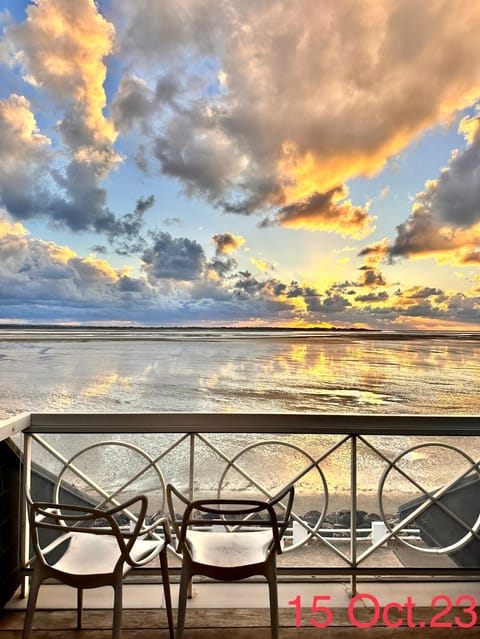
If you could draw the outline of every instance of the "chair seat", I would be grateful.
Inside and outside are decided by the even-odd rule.
[[[71,575],[97,575],[112,573],[121,555],[120,547],[114,535],[99,535],[87,533],[71,533],[65,536],[61,544],[66,546],[64,554],[51,566],[56,570]],[[147,540],[137,539],[130,552],[130,556],[136,561],[140,561],[156,549],[160,552],[165,542],[159,540]],[[126,561],[123,567],[123,574],[127,573],[131,567]]]
[[[228,567],[237,567],[261,563],[265,561],[273,540],[272,530],[264,530],[248,532],[231,532],[199,531],[189,530],[186,536],[186,540],[193,561],[211,566]]]

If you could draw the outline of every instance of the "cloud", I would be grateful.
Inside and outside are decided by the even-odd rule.
[[[442,295],[443,292],[439,288],[421,286],[417,286],[403,291],[402,297],[411,300],[425,299],[434,296]]]
[[[158,232],[154,239],[153,245],[144,252],[142,256],[143,267],[150,281],[154,283],[160,279],[168,279],[186,281],[198,279],[205,272],[206,258],[202,247],[197,241],[186,238],[174,238],[167,232]]]
[[[28,5],[27,20],[7,30],[7,38],[17,50],[16,59],[23,67],[25,79],[35,86],[44,88],[62,104],[69,101],[73,105],[66,119],[58,125],[68,144],[75,148],[88,147],[109,147],[116,138],[112,123],[104,117],[103,110],[106,105],[106,96],[103,86],[106,76],[106,68],[103,59],[112,52],[115,33],[113,25],[105,20],[99,12],[93,0],[36,0],[35,4]]]
[[[196,107],[190,111],[184,110],[180,113],[176,113],[165,126],[163,134],[156,137],[153,152],[160,165],[163,174],[180,179],[188,195],[200,195],[212,202],[218,202],[226,191],[230,190],[241,174],[246,162],[245,157],[233,138],[227,135],[218,122],[219,116],[214,110],[203,107]]]
[[[125,49],[137,63],[176,70],[178,75],[187,78],[180,109],[167,116],[153,147],[163,173],[177,177],[189,193],[200,194],[231,212],[247,214],[278,209],[280,223],[294,223],[296,227],[321,228],[326,220],[319,199],[357,176],[371,176],[422,133],[440,122],[449,123],[458,111],[474,103],[480,88],[480,67],[471,63],[480,57],[480,42],[472,26],[480,19],[477,5],[461,1],[380,3],[375,0],[312,3],[308,0],[278,4],[237,2],[210,3],[200,0],[161,0],[124,4],[116,9],[127,23],[121,38]],[[338,208],[328,229],[345,232],[363,225],[366,211],[346,203]],[[201,75],[191,62],[195,56],[208,62]]]
[[[158,79],[154,91],[150,88],[146,81],[130,72],[122,78],[117,92],[110,106],[110,110],[116,129],[123,132],[129,131],[138,125],[146,133],[151,132],[150,121],[157,112],[168,105],[176,109],[175,98],[181,91],[177,79],[172,75],[166,75]]]
[[[445,263],[463,264],[474,248],[480,244],[480,222],[469,228],[463,229],[440,223],[430,210],[418,204],[415,205],[409,218],[397,227],[397,234],[390,248],[389,254],[393,257],[403,256],[413,258],[436,257],[438,261]]]
[[[378,293],[370,293],[363,295],[358,295],[354,298],[356,302],[367,303],[374,303],[385,302],[389,299],[389,295],[386,291],[382,291]]]
[[[466,265],[471,264],[476,264],[480,265],[480,250],[473,250],[465,253],[462,258],[462,263]]]
[[[142,293],[147,290],[147,285],[144,280],[133,278],[127,275],[122,275],[118,281],[118,285],[119,291],[123,292]]]
[[[28,235],[28,231],[22,224],[18,223],[13,223],[7,219],[4,212],[0,214],[0,238],[16,237],[20,238],[25,235]]]
[[[107,191],[99,185],[103,165],[94,161],[74,160],[70,161],[63,172],[55,166],[55,157],[51,149],[50,139],[39,132],[36,120],[30,108],[30,103],[25,97],[14,94],[0,101],[0,137],[2,141],[0,148],[0,202],[14,218],[22,220],[45,216],[50,218],[55,224],[76,231],[92,230],[104,233],[113,241],[122,235],[127,238],[138,237],[144,212],[154,204],[151,198],[139,198],[135,211],[122,217],[116,216],[106,205]]]
[[[448,165],[441,173],[439,178],[428,183],[425,193],[417,195],[419,202],[426,208],[432,212],[439,221],[459,227],[469,227],[480,221],[480,118],[476,117],[468,128],[465,123],[461,126],[471,142],[463,152],[454,151]]]
[[[386,285],[386,281],[382,273],[378,269],[367,267],[369,266],[360,267],[361,273],[359,280],[359,285],[373,288]]]
[[[114,268],[105,260],[93,256],[81,257],[71,248],[29,237],[28,232],[23,225],[11,221],[3,212],[0,216],[0,297],[4,308],[13,305],[23,306],[33,304],[54,309],[61,305],[71,310],[82,305],[99,311],[110,304],[114,307],[126,303],[132,293],[136,293],[139,301],[150,296],[152,292],[148,287],[146,281],[130,277],[126,269]]]
[[[136,0],[136,3],[124,3],[120,6],[116,6],[112,9],[121,15],[119,23],[123,24],[120,43],[123,55],[128,56],[137,63],[141,62],[147,67],[171,60],[184,48],[188,48],[194,41],[204,54],[212,51],[208,41],[215,32],[222,7],[212,7],[209,0],[177,0],[173,2],[161,0]]]
[[[34,317],[48,322],[52,319],[102,321],[121,319],[145,323],[184,324],[207,321],[250,322],[254,318],[267,324],[330,323],[349,326],[356,323],[380,327],[396,321],[408,325],[415,320],[423,322],[434,320],[445,325],[455,321],[474,326],[480,322],[480,299],[478,295],[450,294],[438,288],[419,285],[398,291],[393,295],[384,290],[355,296],[354,286],[347,282],[337,284],[324,291],[297,281],[286,282],[273,277],[256,277],[247,271],[238,271],[235,259],[208,258],[200,244],[185,237],[175,238],[166,233],[157,233],[151,247],[144,252],[144,277],[134,277],[127,268],[115,268],[105,259],[91,255],[82,257],[69,247],[32,238],[25,227],[2,212],[0,216],[0,293],[2,317]]]
[[[40,213],[49,216],[56,225],[69,228],[74,231],[93,231],[105,234],[110,241],[120,254],[139,251],[144,245],[140,235],[143,225],[145,212],[154,205],[155,200],[153,196],[138,198],[134,211],[119,217],[107,207],[107,191],[98,185],[98,176],[92,166],[83,162],[71,161],[63,173],[55,169],[51,171],[56,183],[57,189],[44,192],[37,196],[42,205]]]
[[[389,239],[385,238],[378,242],[373,243],[365,247],[358,252],[358,256],[365,257],[365,262],[367,266],[374,267],[384,260],[388,255],[390,247]]]
[[[107,231],[108,236],[116,251],[120,255],[127,255],[141,252],[145,245],[145,240],[142,234],[144,226],[144,216],[147,211],[153,207],[155,203],[155,198],[153,194],[145,198],[141,197],[137,199],[135,208],[132,213],[128,213],[116,220],[114,227]]]
[[[25,80],[54,100],[56,107],[63,110],[63,118],[56,123],[64,148],[54,156],[49,149],[49,139],[39,133],[29,102],[23,97],[14,95],[0,103],[0,125],[3,141],[0,154],[4,160],[0,175],[0,191],[3,205],[18,219],[27,219],[36,216],[48,216],[55,225],[77,231],[92,231],[105,233],[112,242],[121,235],[130,236],[140,217],[138,212],[120,218],[108,209],[106,191],[100,183],[121,160],[113,146],[117,135],[113,123],[103,113],[106,106],[105,82],[107,69],[103,59],[113,51],[115,31],[113,25],[103,18],[93,0],[79,0],[73,3],[66,0],[39,0],[27,8],[27,20],[6,29],[5,40],[15,52],[12,63],[20,65],[24,73]]]
[[[49,139],[39,133],[29,102],[23,97],[14,95],[0,103],[0,126],[3,140],[0,155],[5,157],[4,167],[5,179],[0,178],[1,201],[11,214],[20,219],[42,216],[49,217],[55,225],[77,231],[93,231],[106,234],[112,242],[122,235],[128,237],[137,232],[141,213],[137,211],[120,218],[107,207],[107,191],[100,183],[122,159],[113,148],[117,135],[113,122],[104,115],[107,100],[104,85],[107,69],[104,59],[113,52],[115,29],[99,12],[94,0],[39,0],[27,8],[27,20],[7,28],[5,39],[15,52],[13,63],[21,66],[26,81],[33,85],[39,94],[46,93],[63,115],[56,126],[64,146],[54,157],[49,148]]]
[[[308,311],[320,312],[324,314],[324,317],[328,317],[332,314],[336,315],[343,312],[347,309],[352,306],[352,305],[348,298],[338,293],[333,293],[321,299],[320,297],[313,297],[313,298],[308,305]]]
[[[238,265],[237,260],[233,258],[223,259],[215,258],[207,262],[207,271],[210,280],[220,280],[228,276],[236,269]]]
[[[386,259],[389,253],[390,245],[389,240],[386,238],[378,242],[368,245],[358,252],[358,256],[365,258],[365,264],[359,268],[361,272],[358,284],[363,287],[375,288],[385,286],[387,283],[382,273],[379,268],[379,264]]]
[[[30,102],[23,96],[13,94],[7,98],[0,101],[0,201],[11,213],[20,219],[26,219],[33,216],[39,207],[33,196],[38,190],[38,186],[45,176],[45,167],[51,159],[50,139],[40,133],[34,116],[30,108]]]
[[[350,200],[345,199],[348,194],[348,190],[344,185],[340,185],[325,193],[315,193],[306,200],[283,207],[276,213],[276,220],[281,225],[294,228],[305,228],[312,231],[319,230],[334,231],[344,236],[352,236],[360,239],[373,231],[371,225],[373,220],[368,213],[368,208],[354,207]]]
[[[433,256],[440,262],[461,265],[476,262],[475,248],[480,244],[480,117],[461,120],[460,129],[466,136],[467,146],[462,151],[456,150],[452,153],[449,163],[441,172],[438,178],[426,182],[425,190],[417,194],[411,213],[408,219],[397,227],[397,234],[389,250],[390,256],[424,257]]]
[[[250,262],[257,268],[261,271],[265,272],[270,270],[274,270],[274,265],[262,259],[257,258],[253,257],[250,257]]]
[[[237,250],[245,243],[245,239],[241,236],[232,234],[227,232],[228,233],[216,234],[212,236],[212,240],[216,247],[216,255],[226,255]]]
[[[0,122],[2,143],[0,148],[1,156],[1,171],[7,175],[13,175],[15,171],[20,170],[24,167],[28,168],[35,164],[48,159],[46,153],[50,145],[50,139],[40,133],[34,115],[30,109],[30,102],[23,96],[13,94],[7,98],[0,100]]]
[[[153,105],[154,94],[145,81],[131,74],[122,78],[118,91],[113,100],[110,109],[116,129],[124,131],[133,128],[137,122],[143,123],[145,126],[154,110],[154,103]]]

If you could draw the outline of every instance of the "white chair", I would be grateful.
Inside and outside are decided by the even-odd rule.
[[[183,639],[188,588],[193,575],[202,575],[216,580],[227,581],[243,580],[254,575],[262,575],[268,580],[272,639],[278,639],[279,626],[276,569],[276,555],[282,552],[281,539],[288,525],[294,496],[294,485],[288,487],[268,502],[243,499],[203,499],[190,501],[169,483],[167,487],[167,498],[171,517],[178,541],[177,551],[182,553],[182,563],[176,635],[176,639]],[[175,507],[177,501],[185,510],[177,522]],[[284,511],[281,521],[277,519],[275,506],[279,506]]]
[[[147,564],[159,555],[160,561],[170,638],[173,639],[173,619],[169,584],[166,548],[170,540],[169,526],[165,519],[156,520],[155,527],[163,525],[164,538],[148,538],[153,526],[145,527],[147,499],[143,494],[107,510],[85,506],[49,503],[45,502],[32,503],[30,507],[30,528],[35,557],[22,638],[29,639],[39,588],[45,579],[52,578],[77,589],[77,629],[82,627],[82,609],[83,589],[112,586],[114,593],[113,623],[112,638],[119,639],[121,635],[122,601],[122,584],[124,576],[133,568]],[[127,513],[134,520],[130,531],[122,532],[118,519],[123,513]],[[51,538],[55,538],[45,544],[45,537]]]

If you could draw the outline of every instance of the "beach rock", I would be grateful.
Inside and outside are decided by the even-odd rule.
[[[302,518],[310,527],[314,528],[317,524],[321,516],[321,512],[317,510],[311,510],[304,514]]]
[[[351,512],[348,510],[341,510],[328,514],[325,518],[325,522],[329,523],[334,526],[342,528],[351,528]],[[360,510],[356,510],[356,519],[355,523],[356,527],[369,526],[371,521],[366,521],[365,519],[368,514],[366,511]]]

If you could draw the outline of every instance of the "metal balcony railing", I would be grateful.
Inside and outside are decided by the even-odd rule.
[[[39,467],[45,472],[50,498],[61,499],[62,493],[103,504],[116,504],[125,493],[143,492],[150,498],[152,520],[164,509],[165,485],[170,481],[188,492],[190,496],[246,493],[269,498],[288,484],[296,484],[295,505],[278,574],[297,578],[309,576],[349,577],[354,592],[357,578],[477,577],[480,566],[480,423],[479,417],[258,414],[87,414],[25,414],[7,421],[0,428],[0,437],[16,437],[23,452],[23,495],[21,535],[22,571],[27,575],[30,558],[25,495],[37,496]]]

